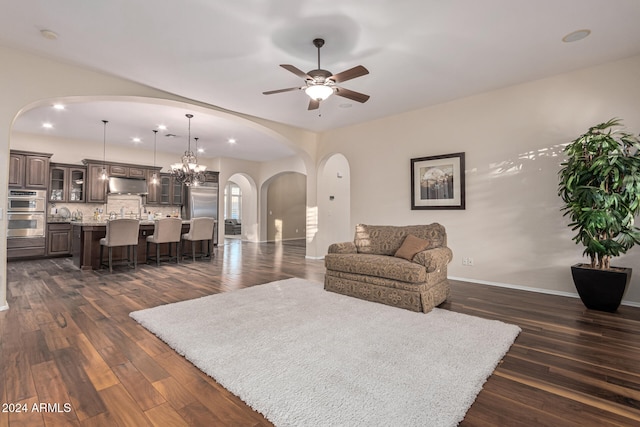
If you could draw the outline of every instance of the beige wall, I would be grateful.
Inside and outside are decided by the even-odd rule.
[[[305,238],[306,234],[306,177],[299,173],[291,172],[281,174],[275,177],[268,183],[267,196],[267,241],[276,241]]]
[[[321,245],[325,253],[330,243],[349,241],[354,238],[354,231],[350,224],[351,210],[351,174],[348,160],[341,154],[333,154],[323,161],[318,169],[318,189],[317,193],[318,199],[326,207],[318,212],[319,227],[322,231],[321,236]]]
[[[572,233],[560,211],[561,202],[557,195],[557,176],[562,158],[562,146],[587,130],[589,126],[616,117],[622,118],[630,131],[640,133],[640,55],[628,59],[486,93],[448,103],[321,134],[319,153],[320,159],[331,153],[343,153],[351,166],[351,227],[358,223],[383,224],[418,224],[438,222],[446,226],[450,245],[455,257],[449,269],[450,276],[483,282],[541,289],[550,292],[575,294],[569,268],[574,263],[583,262],[582,249],[571,241]],[[447,210],[410,211],[410,159],[455,152],[466,152],[466,211]],[[640,248],[636,247],[627,255],[616,260],[615,264],[631,267],[636,271],[625,300],[640,304]],[[474,267],[462,266],[462,257],[474,258]],[[328,201],[320,200],[319,209],[328,209]]]

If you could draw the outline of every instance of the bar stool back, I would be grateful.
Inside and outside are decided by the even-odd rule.
[[[203,246],[202,251],[199,255],[203,258],[211,257],[212,255],[213,234],[216,220],[211,217],[198,217],[191,219],[189,232],[182,235],[182,239],[186,240],[191,242],[191,249],[193,261],[196,261],[195,242],[198,241],[202,241]],[[207,241],[207,252],[204,251],[204,241]]]
[[[177,263],[179,263],[182,222],[181,218],[163,218],[155,220],[154,225],[154,232],[152,236],[147,236],[146,243],[146,261],[148,264],[150,260],[156,260],[156,265],[160,265],[160,244],[165,243],[169,243],[169,251],[168,262],[175,258]],[[150,256],[150,244],[152,243],[156,245],[156,256],[154,257]],[[175,242],[176,246],[176,255],[172,256],[172,247]]]
[[[133,258],[134,268],[137,268],[137,251],[139,228],[139,221],[136,219],[128,219],[122,218],[108,221],[106,225],[106,233],[105,237],[100,239],[100,268],[104,265],[103,260],[103,250],[105,246],[108,247],[108,267],[111,274],[113,271],[113,258],[112,251],[113,247],[127,246],[127,265],[131,265],[131,248],[133,248]]]

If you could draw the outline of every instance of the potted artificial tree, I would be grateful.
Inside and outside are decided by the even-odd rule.
[[[622,122],[618,119],[612,119],[607,122],[594,126],[563,149],[568,158],[562,165],[558,194],[564,202],[564,215],[571,218],[570,228],[578,233],[572,239],[585,247],[583,254],[590,256],[591,264],[577,264],[572,267],[572,274],[576,288],[585,306],[590,309],[612,312],[616,311],[630,281],[631,269],[610,266],[610,258],[626,253],[635,244],[640,242],[640,229],[634,225],[634,218],[640,211],[640,142],[636,137],[619,129]]]

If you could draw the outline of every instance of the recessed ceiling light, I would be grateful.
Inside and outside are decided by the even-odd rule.
[[[158,125],[158,130],[167,130],[167,126],[162,124]]]
[[[204,149],[202,148],[198,148],[197,152],[202,153],[204,153]]]
[[[54,109],[59,110],[64,110],[65,108],[66,107],[62,104],[54,104],[53,107]]]
[[[49,129],[53,128],[53,125],[51,124],[52,123],[46,122],[42,124],[42,127],[45,128]]]
[[[228,143],[235,144],[236,142],[237,141],[233,138],[229,138],[228,141]]]
[[[568,43],[578,41],[583,39],[590,35],[591,31],[592,30],[586,29],[582,29],[570,33],[563,37],[561,41]]]
[[[134,143],[138,143],[142,141],[141,140],[139,137],[133,137],[132,140]]]
[[[58,34],[51,30],[45,29],[44,29],[40,31],[40,32],[43,37],[49,40],[55,40],[58,38]]]

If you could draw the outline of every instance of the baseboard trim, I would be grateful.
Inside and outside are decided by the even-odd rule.
[[[311,256],[305,255],[305,259],[317,260],[321,260],[324,259],[324,256]]]
[[[539,293],[560,296],[579,298],[579,295],[576,293],[552,290],[525,286],[512,284],[489,281],[476,279],[448,276],[449,279],[454,280],[475,283],[486,285],[506,288]],[[640,307],[640,303],[637,302],[623,300],[620,305],[635,307]]]
[[[9,305],[7,304],[0,306],[0,311],[5,311],[9,309]]]

